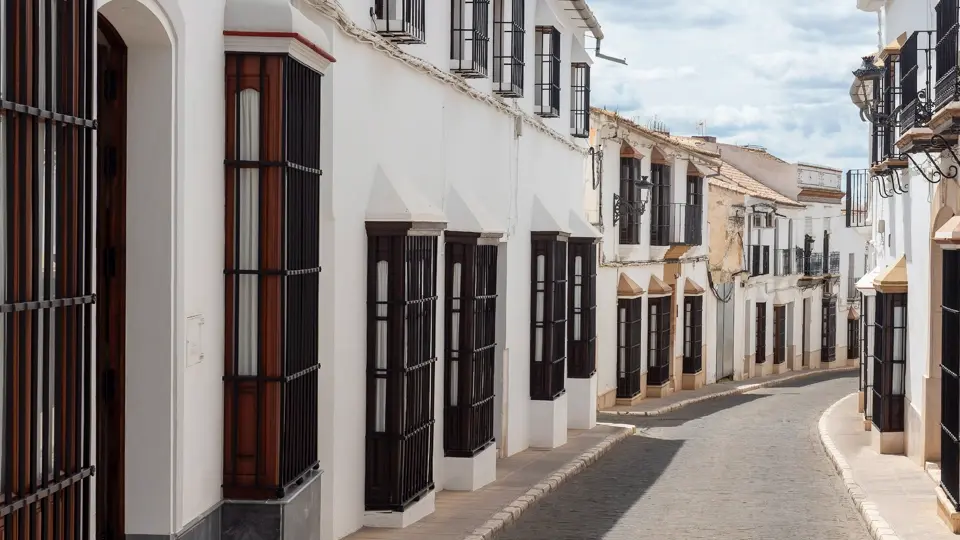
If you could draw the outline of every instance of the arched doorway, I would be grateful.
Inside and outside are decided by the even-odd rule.
[[[97,537],[106,539],[119,538],[124,533],[124,475],[125,467],[124,444],[125,363],[126,235],[126,152],[127,46],[113,25],[102,15],[98,15],[97,58],[98,103],[97,224],[97,285],[98,297],[96,350],[100,385],[97,420],[97,492],[96,515]]]

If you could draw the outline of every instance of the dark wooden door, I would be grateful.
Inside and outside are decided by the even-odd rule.
[[[97,290],[98,294],[97,347],[99,396],[98,405],[97,525],[99,540],[121,539],[124,535],[124,443],[125,310],[126,176],[125,142],[126,138],[126,75],[127,49],[119,35],[104,18],[99,17],[101,37],[98,46],[98,118],[97,241],[98,253]]]

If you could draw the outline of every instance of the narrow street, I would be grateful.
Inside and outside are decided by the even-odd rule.
[[[661,539],[672,540],[717,539],[730,540],[866,540],[870,536],[822,448],[816,426],[824,409],[856,389],[857,373],[825,374],[802,379],[793,383],[693,405],[661,417],[632,419],[643,432],[620,444],[598,462],[551,494],[498,536],[498,540],[571,540],[592,539],[615,540]],[[601,417],[602,422],[626,422],[627,416]]]

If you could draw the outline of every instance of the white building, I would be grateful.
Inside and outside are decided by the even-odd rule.
[[[960,261],[956,249],[960,223],[960,195],[957,188],[957,138],[958,128],[957,59],[960,48],[956,29],[960,15],[956,1],[895,0],[857,0],[859,9],[878,13],[881,41],[879,48],[867,55],[854,75],[851,97],[870,126],[870,211],[874,213],[870,239],[876,265],[857,285],[864,298],[863,400],[866,429],[871,430],[875,451],[907,455],[921,467],[940,460],[941,482],[938,492],[938,513],[954,532],[960,532],[960,514],[956,513],[960,494],[960,417],[956,409],[960,393],[958,333],[960,302],[956,285]]]
[[[565,443],[567,427],[589,427],[596,406],[567,377],[568,363],[589,374],[595,325],[589,300],[598,234],[583,218],[582,167],[589,129],[589,58],[584,37],[604,37],[584,0],[207,0],[104,0],[17,2],[0,1],[0,43],[35,43],[39,49],[4,49],[1,58],[0,203],[7,217],[0,226],[0,356],[3,360],[5,486],[21,498],[5,502],[6,526],[21,531],[32,512],[61,523],[60,538],[88,523],[91,538],[236,538],[339,539],[364,525],[402,527],[430,513],[439,489],[475,489],[493,478],[497,457]],[[70,502],[77,512],[53,518],[52,509]],[[567,317],[582,324],[566,335]]]
[[[598,349],[596,402],[600,408],[631,404],[646,397],[655,398],[679,391],[695,389],[716,380],[709,345],[714,338],[712,327],[703,322],[713,320],[713,300],[708,292],[706,210],[709,204],[705,178],[714,174],[719,164],[713,157],[690,150],[686,139],[649,129],[608,111],[595,109],[593,115],[594,151],[587,188],[588,216],[603,232],[597,294]]]

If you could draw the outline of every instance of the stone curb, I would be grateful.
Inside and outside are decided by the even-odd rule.
[[[595,462],[615,445],[636,433],[636,427],[617,424],[602,424],[618,426],[622,428],[619,432],[609,435],[602,441],[552,473],[497,513],[467,536],[463,540],[487,540],[491,539],[506,526],[516,520],[527,510],[550,492],[555,490],[567,480],[581,472],[587,467]]]
[[[662,415],[690,405],[718,398],[741,394],[762,388],[776,386],[783,383],[817,374],[830,373],[841,373],[859,370],[859,366],[845,367],[840,368],[820,369],[801,372],[778,379],[755,383],[741,385],[729,390],[688,399],[650,411],[617,411],[601,410],[599,414],[648,417]]]
[[[827,430],[827,418],[844,400],[857,393],[852,393],[832,405],[822,414],[818,423],[818,429],[821,442],[826,452],[829,456],[837,472],[841,477],[846,487],[848,493],[866,523],[873,540],[901,540],[891,527],[880,515],[877,506],[868,500],[864,491],[854,480],[852,469],[836,447]]]

